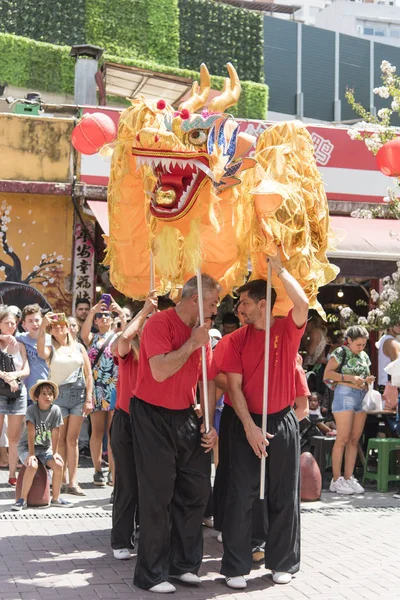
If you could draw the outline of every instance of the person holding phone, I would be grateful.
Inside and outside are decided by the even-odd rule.
[[[114,411],[110,409],[111,398],[116,389],[118,368],[114,363],[111,346],[117,334],[113,330],[113,322],[112,313],[116,313],[120,317],[122,330],[126,325],[125,316],[120,306],[108,294],[104,294],[99,302],[91,308],[81,330],[81,336],[84,343],[88,348],[88,354],[91,363],[94,383],[93,390],[94,407],[91,416],[92,431],[90,441],[90,451],[95,472],[94,473],[93,481],[96,486],[104,487],[106,483],[105,477],[101,467],[102,442],[106,430],[108,437],[109,483],[112,483],[113,462],[109,436],[109,432]],[[91,333],[93,324],[97,327],[99,333]]]
[[[347,345],[335,349],[331,355],[325,369],[324,377],[336,383],[332,407],[337,431],[336,440],[332,450],[332,476],[329,491],[344,495],[360,494],[366,492],[354,476],[354,471],[359,440],[363,432],[367,415],[362,406],[363,399],[368,389],[368,384],[374,382],[375,378],[370,373],[371,362],[368,354],[364,351],[369,337],[368,331],[363,326],[351,326],[346,331],[344,335]],[[344,458],[344,473],[342,477],[342,470],[343,456]]]
[[[60,428],[59,451],[63,459],[65,468],[62,488],[62,492],[84,497],[85,493],[77,482],[77,474],[79,453],[78,440],[84,418],[92,411],[92,389],[93,385],[90,362],[84,346],[74,340],[71,334],[66,314],[49,312],[44,316],[40,325],[37,343],[38,355],[49,363],[49,376],[59,387],[59,394],[55,402],[61,409],[63,423]],[[46,336],[46,330],[50,330],[51,336],[51,346],[47,345]],[[66,482],[68,470],[68,484]]]

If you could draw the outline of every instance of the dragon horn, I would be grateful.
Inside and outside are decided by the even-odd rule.
[[[209,72],[205,64],[203,62],[200,67],[200,93],[199,88],[197,81],[193,82],[191,93],[189,99],[179,105],[179,110],[187,109],[191,113],[195,112],[204,106],[207,100],[210,90],[211,85]]]
[[[219,113],[223,113],[227,108],[236,104],[240,96],[241,88],[239,77],[235,69],[231,63],[227,63],[227,69],[229,74],[229,78],[226,78],[223,90],[221,94],[213,99],[210,104],[210,112]]]

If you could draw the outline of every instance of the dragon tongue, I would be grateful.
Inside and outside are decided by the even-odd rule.
[[[162,173],[160,178],[161,180],[161,186],[164,187],[172,187],[176,189],[181,188],[183,188],[183,174],[178,174],[166,172]]]

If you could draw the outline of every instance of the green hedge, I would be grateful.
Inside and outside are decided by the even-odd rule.
[[[120,56],[134,56],[145,59],[149,58],[159,62],[178,66],[179,56],[179,39],[178,0],[0,0],[0,32],[13,34],[41,41],[62,45],[70,45],[88,43],[100,46]]]
[[[0,0],[0,32],[13,34],[30,38],[41,41],[59,44],[71,45],[85,43],[85,25],[86,15],[85,0]]]
[[[74,94],[74,60],[69,56],[70,48],[65,46],[58,46],[8,34],[0,34],[0,82],[35,91],[36,88],[41,91],[69,94]]]
[[[260,13],[236,8],[210,0],[179,0],[180,22],[180,56],[179,63],[181,67],[197,69],[201,62],[205,62],[211,72],[221,76],[225,76],[225,64],[230,61],[235,65],[241,78],[257,82],[264,82],[263,67],[263,18]]]
[[[179,56],[179,41],[178,0],[86,0],[86,39],[88,43],[92,43],[105,48],[107,52],[123,56],[135,57],[143,59],[151,59],[157,62],[178,66]]]
[[[0,34],[0,83],[6,82],[15,86],[35,90],[69,94],[73,94],[74,86],[74,61],[69,55],[70,48],[66,46],[57,46],[8,34]],[[244,118],[265,119],[267,111],[268,89],[266,85],[247,81],[242,81],[242,93],[238,104],[229,110],[232,114]],[[152,70],[163,73],[177,75],[193,79],[199,79],[199,73],[195,71],[157,64],[156,62],[133,59],[106,54],[104,58],[108,61]],[[221,90],[224,82],[224,77],[212,76],[212,88]]]

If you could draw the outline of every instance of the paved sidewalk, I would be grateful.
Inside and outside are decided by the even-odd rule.
[[[320,502],[304,504],[302,508],[302,569],[289,586],[278,586],[273,584],[268,571],[256,566],[249,576],[246,591],[228,590],[219,572],[222,549],[213,530],[205,529],[205,551],[203,564],[200,573],[204,582],[198,589],[177,584],[178,589],[173,597],[179,600],[231,599],[236,600],[303,600],[307,598],[318,600],[374,600],[383,597],[387,600],[400,600],[399,538],[400,526],[400,501],[393,498],[393,490],[387,494],[377,494],[371,486],[363,497],[341,498],[325,492]],[[132,583],[135,556],[129,561],[116,561],[110,551],[111,506],[109,500],[111,488],[94,488],[91,482],[93,472],[87,459],[82,459],[83,467],[79,469],[79,480],[88,494],[86,498],[67,497],[76,503],[72,509],[29,509],[20,513],[11,513],[9,509],[13,499],[13,491],[7,485],[8,473],[0,470],[0,600],[86,600],[113,599],[148,600],[163,597],[135,588]]]

